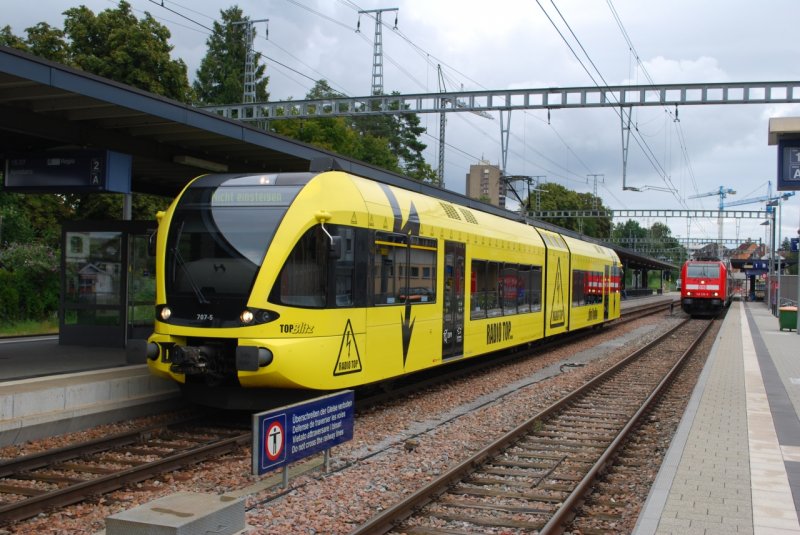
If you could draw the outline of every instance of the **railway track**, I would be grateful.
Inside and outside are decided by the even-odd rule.
[[[232,430],[219,427],[200,427],[195,423],[184,421],[165,426],[148,428],[24,457],[8,462],[0,462],[0,524],[26,519],[46,511],[76,503],[93,496],[114,491],[129,484],[146,480],[163,472],[178,469],[227,452],[252,442],[250,430]],[[422,388],[452,380],[466,373],[473,373],[487,367],[495,367],[507,360],[518,359],[527,350],[472,364],[467,370],[438,371],[433,377],[360,398],[357,406],[362,409]],[[614,324],[618,324],[669,308],[669,304],[661,302],[633,309]],[[543,343],[534,348],[538,352],[576,340],[575,335]],[[592,334],[592,329],[577,334],[578,339]]]
[[[163,472],[178,469],[238,448],[251,442],[250,430],[239,430],[218,426],[185,421],[178,423],[139,430],[28,456],[0,464],[0,524],[26,519],[51,509],[77,503],[91,496],[111,492],[129,484],[145,480]]]
[[[408,534],[525,533],[559,533],[572,518],[596,479],[612,461],[617,450],[680,368],[682,364],[712,325],[712,321],[686,320],[647,346],[633,353],[617,365],[563,398],[404,500],[353,531],[352,535],[386,533],[396,529]]]

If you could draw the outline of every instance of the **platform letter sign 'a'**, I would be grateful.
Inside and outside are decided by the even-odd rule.
[[[780,140],[778,146],[778,173],[777,190],[781,191],[800,190],[800,140],[795,139],[791,140]]]

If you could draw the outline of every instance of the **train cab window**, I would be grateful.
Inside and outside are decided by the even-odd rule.
[[[334,225],[327,225],[325,229],[318,225],[306,232],[295,245],[281,271],[278,281],[270,296],[270,301],[293,306],[316,308],[365,306],[366,298],[366,284],[364,283],[366,270],[366,232],[356,228]]]
[[[330,231],[333,236],[334,234],[340,238],[336,246],[341,249],[337,252],[335,261],[333,266],[335,283],[334,285],[335,301],[334,306],[339,307],[350,307],[355,305],[356,288],[354,279],[356,255],[355,253],[356,239],[355,241],[356,228],[337,227]]]
[[[436,274],[437,252],[435,240],[376,231],[373,244],[371,270],[372,274],[373,305],[386,305],[410,303],[430,303],[435,301],[436,293]]]
[[[287,305],[304,307],[321,308],[326,306],[326,297],[327,273],[326,264],[328,248],[330,240],[319,225],[308,230],[300,239],[292,250],[280,273],[278,285],[278,302]]]
[[[719,264],[709,263],[707,264],[691,264],[687,265],[687,278],[720,278],[720,271]]]

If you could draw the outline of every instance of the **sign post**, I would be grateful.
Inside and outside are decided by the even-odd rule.
[[[253,415],[253,446],[252,450],[253,474],[259,476],[283,466],[283,486],[288,488],[288,464],[323,451],[325,452],[325,468],[327,472],[329,459],[328,450],[332,447],[350,440],[353,438],[354,393],[351,389],[325,396],[259,413]]]

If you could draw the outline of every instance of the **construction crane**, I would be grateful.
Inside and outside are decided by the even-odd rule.
[[[781,200],[786,201],[790,196],[796,195],[794,191],[782,193],[781,195],[772,196],[771,181],[768,181],[768,192],[766,196],[762,196],[742,199],[728,203],[727,207],[742,205],[751,203],[770,202]]]
[[[736,194],[736,191],[730,188],[725,188],[721,185],[718,190],[692,196],[688,197],[688,199],[693,199],[711,196],[719,196],[718,232],[718,237],[719,239],[716,245],[717,253],[718,258],[722,259],[721,251],[720,249],[723,237],[723,222],[722,213],[725,204],[724,200],[727,196]]]
[[[728,206],[734,206],[754,203],[767,202],[767,212],[771,214],[773,220],[772,222],[774,227],[774,219],[775,213],[772,211],[775,204],[779,201],[784,201],[795,194],[795,191],[781,193],[783,194],[773,196],[772,193],[771,181],[768,181],[767,195],[756,197],[743,199],[728,203]],[[773,254],[776,245],[774,242],[774,229],[771,230],[770,247],[771,254]],[[770,265],[770,270],[773,268]]]

